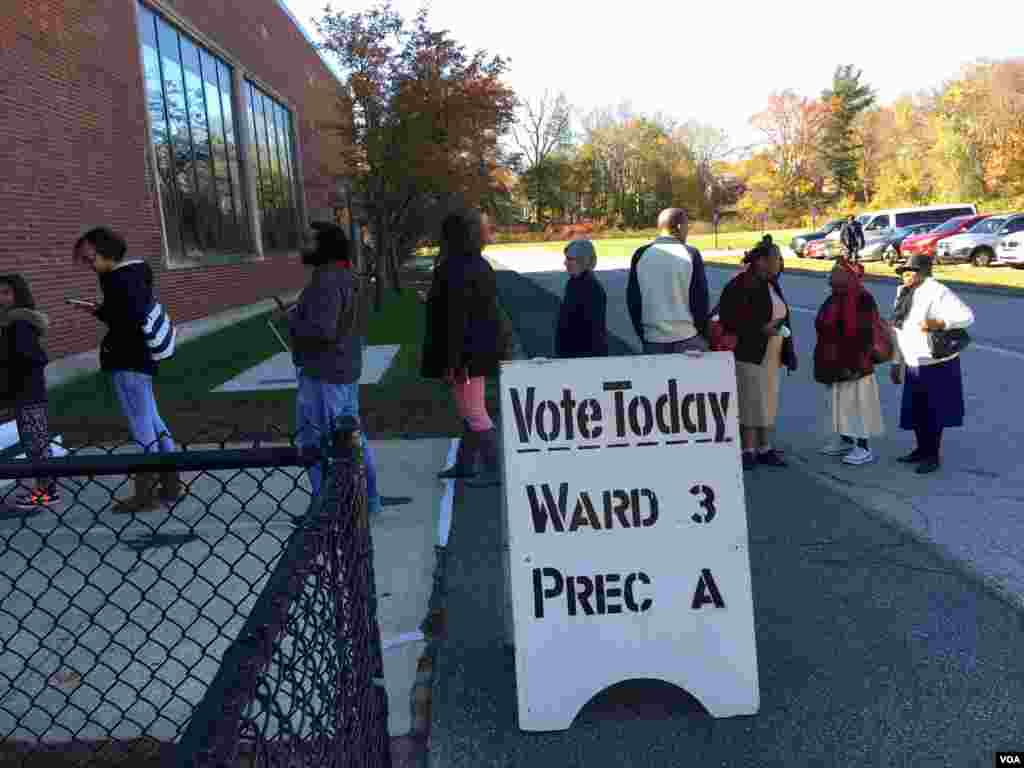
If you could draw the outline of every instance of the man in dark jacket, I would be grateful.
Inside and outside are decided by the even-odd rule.
[[[303,264],[314,267],[310,281],[288,313],[288,321],[298,379],[298,391],[296,399],[297,444],[301,446],[321,445],[324,437],[332,433],[336,421],[346,416],[359,417],[359,382],[362,371],[363,344],[362,311],[364,298],[350,266],[350,244],[342,229],[335,224],[315,222],[311,225],[315,232],[315,248],[302,251]],[[375,514],[381,510],[374,459],[364,431],[360,430],[367,471],[368,513]],[[313,494],[319,494],[322,484],[321,468],[319,463],[310,466],[309,473]]]
[[[73,246],[76,261],[87,264],[96,272],[103,295],[103,304],[82,307],[110,328],[100,345],[100,368],[109,373],[114,390],[133,437],[148,452],[172,453],[177,450],[169,430],[159,414],[153,391],[153,380],[159,364],[152,358],[143,327],[153,302],[154,286],[153,272],[145,260],[125,260],[127,246],[123,239],[108,228],[100,227],[86,232]],[[182,496],[181,480],[177,472],[164,472],[158,477],[149,473],[141,473],[135,477],[134,497],[115,501],[114,512],[138,513],[157,509],[161,500],[172,503]]]
[[[840,236],[841,241],[846,248],[849,260],[855,262],[859,260],[859,251],[865,246],[865,238],[862,226],[851,213],[843,227]]]

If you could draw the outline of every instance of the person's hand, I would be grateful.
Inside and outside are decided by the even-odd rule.
[[[902,366],[898,365],[893,365],[890,369],[890,376],[892,383],[899,386],[902,382],[903,377]]]
[[[944,321],[931,318],[927,318],[922,321],[920,326],[922,331],[928,332],[929,331],[942,331],[946,328]]]
[[[464,384],[469,379],[467,369],[463,368],[448,368],[445,373],[445,380],[449,385],[460,384]]]

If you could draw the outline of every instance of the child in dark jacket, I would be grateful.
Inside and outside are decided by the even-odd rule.
[[[47,396],[44,370],[49,360],[40,342],[49,325],[47,316],[37,311],[28,284],[20,274],[0,275],[0,368],[2,372],[2,400],[14,406],[19,437],[31,461],[43,461],[51,456],[47,411]],[[14,502],[16,507],[29,508],[51,505],[60,499],[55,481],[51,478],[40,478],[35,481],[33,490],[20,492]]]

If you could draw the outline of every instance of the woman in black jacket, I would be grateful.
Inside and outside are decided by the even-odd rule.
[[[736,361],[738,406],[744,469],[749,470],[760,464],[783,467],[788,465],[768,441],[768,430],[774,428],[779,396],[779,368],[784,365],[791,371],[796,370],[797,364],[790,323],[790,313],[777,279],[782,267],[781,253],[767,234],[758,245],[744,256],[744,262],[749,266],[727,284],[720,299],[719,316],[722,325],[737,337],[737,345],[734,352]]]
[[[44,370],[49,361],[40,339],[46,333],[49,323],[47,316],[38,312],[28,284],[20,274],[0,275],[0,365],[3,371],[3,401],[14,405],[19,438],[31,460],[41,461],[51,457],[47,410],[48,402]],[[54,478],[38,478],[32,490],[20,493],[15,500],[15,506],[26,508],[51,505],[60,499]]]
[[[596,262],[596,253],[591,240],[582,239],[569,242],[564,251],[566,269],[570,276],[560,308],[556,329],[555,356],[559,358],[572,358],[608,356],[608,345],[606,322],[607,299],[605,290],[593,273]]]
[[[455,464],[439,475],[442,479],[471,478],[466,483],[476,487],[500,484],[498,439],[494,425],[486,409],[486,377],[496,375],[502,355],[501,331],[495,274],[491,266],[482,256],[482,248],[490,241],[491,225],[487,215],[475,210],[451,214],[443,220],[441,230],[441,256],[436,267],[427,303],[425,335],[421,373],[426,378],[443,378],[451,387],[464,428]],[[485,472],[477,478],[475,466],[478,454],[483,459]]]

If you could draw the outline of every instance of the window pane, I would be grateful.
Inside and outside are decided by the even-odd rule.
[[[206,251],[218,242],[216,192],[213,184],[209,138],[204,91],[199,59],[198,50],[187,38],[180,36],[180,44],[185,82],[186,102],[189,114],[190,134],[192,145],[192,163],[191,168],[195,181],[195,192],[186,199],[186,220],[194,229],[194,236],[200,250]]]
[[[166,118],[155,16],[147,9],[140,5],[138,20],[143,62],[146,105],[150,120],[151,134],[156,162],[155,176],[159,191],[164,226],[170,253],[181,255],[179,201],[173,166],[169,132]]]
[[[230,67],[140,3],[138,7],[145,77],[147,106],[152,124],[164,219],[171,260],[186,263],[220,263],[224,256],[251,248],[244,197],[241,193],[237,141],[231,105],[232,79]]]
[[[238,149],[236,141],[232,94],[233,90],[231,70],[222,62],[217,61],[219,86],[222,96],[221,102],[224,118],[224,131],[230,179],[234,193],[234,202],[235,215],[238,226],[238,232],[241,237],[242,247],[248,249],[249,237],[246,196],[242,188],[240,171],[238,161]]]
[[[298,248],[300,236],[297,219],[296,188],[293,172],[294,155],[290,132],[290,114],[287,109],[252,84],[248,82],[250,119],[253,125],[254,143],[254,159],[258,169],[260,217],[265,250],[272,251]]]
[[[177,32],[161,19],[157,19],[158,40],[163,78],[164,99],[166,103],[171,156],[174,170],[174,178],[178,193],[177,207],[182,243],[182,258],[199,248],[194,233],[191,199],[195,191],[195,179],[192,167],[191,146],[182,70],[180,63]]]

